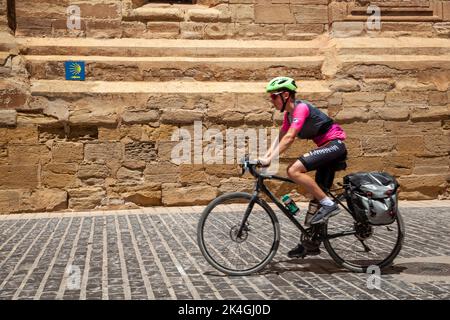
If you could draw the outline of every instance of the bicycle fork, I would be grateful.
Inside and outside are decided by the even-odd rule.
[[[258,192],[256,191],[255,191],[252,196],[248,206],[247,207],[242,221],[237,234],[237,238],[240,238],[242,235],[243,230],[248,231],[247,222],[248,218],[250,214],[253,209],[255,203],[258,196]]]

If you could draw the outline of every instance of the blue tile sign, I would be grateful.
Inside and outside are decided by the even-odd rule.
[[[66,80],[73,80],[84,81],[85,79],[85,62],[83,61],[66,61],[64,62],[65,68],[65,76]]]

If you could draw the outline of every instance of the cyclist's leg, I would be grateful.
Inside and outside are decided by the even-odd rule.
[[[300,161],[308,171],[317,170],[315,180],[316,184],[321,184],[322,189],[328,189],[332,184],[334,177],[334,172],[330,165],[337,161],[345,159],[347,152],[345,145],[341,140],[334,140],[305,154],[299,158]],[[322,206],[318,213],[314,217],[311,221],[311,224],[316,224],[324,222],[330,217],[339,213],[340,211],[338,205],[326,196],[324,192],[321,194],[314,195],[315,199],[321,202]]]

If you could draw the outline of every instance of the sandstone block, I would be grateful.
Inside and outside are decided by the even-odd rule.
[[[450,114],[450,106],[448,105],[444,105],[442,106],[417,107],[412,107],[411,110],[411,120],[416,121],[432,121],[448,119]]]
[[[220,11],[214,8],[204,8],[206,9],[200,8],[202,9],[191,9],[187,11],[187,16],[188,20],[196,22],[217,22],[221,13]]]
[[[13,128],[0,128],[0,143],[4,142],[15,143],[29,143],[34,144],[38,142],[38,133],[37,126],[20,126]]]
[[[121,167],[117,172],[117,179],[122,183],[126,182],[127,183],[134,183],[142,181],[142,172],[138,170],[131,170],[127,168],[123,167]]]
[[[50,160],[48,148],[44,145],[40,144],[10,144],[8,148],[8,159],[11,164],[19,164],[23,165],[34,164],[39,164],[39,162],[46,163]]]
[[[347,92],[358,91],[360,90],[360,86],[359,82],[353,79],[338,79],[333,81],[330,85],[330,89],[333,91],[338,92]]]
[[[122,115],[122,120],[123,122],[128,124],[145,123],[156,121],[159,119],[159,115],[157,111],[153,110],[147,111],[133,111],[129,110],[131,111],[125,111]]]
[[[446,92],[432,91],[434,92],[429,92],[428,98],[429,96],[429,101],[430,105],[435,106],[443,106],[447,105],[448,101],[447,93]]]
[[[21,197],[22,193],[23,195],[24,190],[0,190],[0,213],[4,213],[7,214],[15,212],[20,211],[20,207],[19,205]]]
[[[93,209],[100,205],[103,199],[106,195],[105,191],[101,188],[97,187],[84,187],[86,188],[68,189],[68,199],[69,197],[68,208],[71,209]]]
[[[163,183],[162,190],[162,200],[163,204],[168,206],[181,205],[200,205],[208,203],[216,197],[218,192],[217,188],[209,186],[198,185],[194,186],[184,187],[177,187],[172,184],[164,185]]]
[[[55,142],[52,147],[52,157],[53,161],[58,162],[80,162],[83,158],[83,143],[61,142]]]
[[[393,151],[395,147],[397,140],[395,137],[387,136],[375,136],[371,137],[362,137],[361,141],[362,143],[362,149],[365,155],[369,155],[385,153],[389,153]]]
[[[332,23],[331,34],[333,36],[338,38],[353,37],[358,36],[363,34],[365,30],[365,27],[364,22],[354,21],[336,21]]]
[[[85,180],[87,179],[94,178],[100,178],[104,179],[110,175],[110,171],[108,167],[104,164],[90,163],[82,163],[80,166],[77,174],[78,178]]]
[[[343,95],[343,105],[346,107],[354,106],[359,107],[380,107],[384,106],[385,93],[352,92],[352,93],[346,91]]]
[[[424,141],[423,136],[420,136],[417,135],[413,136],[401,136],[397,137],[397,141],[396,150],[401,154],[412,154],[416,155],[418,154],[422,154],[424,150]]]
[[[89,161],[104,160],[121,159],[123,154],[122,149],[122,144],[115,142],[103,142],[99,143],[85,143],[84,156],[85,160]]]
[[[253,190],[254,186],[254,181],[249,179],[242,178],[236,177],[232,177],[230,178],[221,180],[220,183],[219,191],[221,194],[229,192],[250,192]]]
[[[289,6],[283,5],[277,5],[273,4],[271,5],[255,5],[254,9],[255,21],[257,23],[264,23],[273,24],[280,23],[284,24],[289,23],[295,23],[296,21],[294,15],[290,10]]]
[[[15,126],[17,123],[17,111],[15,110],[0,110],[0,127],[5,126]]]
[[[424,93],[418,92],[410,92],[404,91],[402,92],[388,92],[386,95],[386,106],[390,107],[407,106],[427,106],[427,97],[422,94]]]
[[[142,20],[147,21],[184,21],[184,11],[180,8],[155,7],[143,7],[133,10],[133,16]]]
[[[38,177],[38,165],[16,165],[0,165],[0,172],[3,172],[0,176],[0,190],[7,189],[34,189],[38,187],[39,180]]]
[[[180,112],[179,110],[173,109],[165,109],[161,117],[161,122],[171,124],[192,124],[197,120],[202,120],[203,114],[201,111],[185,110],[187,111]]]
[[[297,23],[328,23],[328,6],[324,5],[291,5],[291,9],[296,19]]]
[[[117,19],[121,18],[120,9],[116,3],[83,3],[79,4],[81,12],[83,18],[109,19]]]
[[[400,185],[401,195],[403,191],[407,192],[416,192],[421,194],[432,198],[436,198],[445,190],[447,183],[446,176],[442,174],[436,175],[417,175],[403,176],[398,178]]]
[[[252,5],[243,4],[240,4],[236,5],[230,5],[230,9],[232,13],[232,21],[238,22],[240,23],[247,22],[254,22],[255,16],[254,10],[254,6]]]
[[[151,161],[156,159],[156,151],[155,142],[150,141],[148,142],[133,142],[125,144],[125,159],[132,160]]]

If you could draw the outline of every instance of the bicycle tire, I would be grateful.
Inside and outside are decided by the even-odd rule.
[[[358,265],[345,260],[337,253],[330,241],[326,236],[323,242],[325,248],[334,261],[339,265],[351,271],[361,273],[365,273],[370,266],[377,266],[381,270],[391,265],[396,257],[400,253],[405,235],[405,229],[403,219],[398,211],[395,222],[398,228],[398,232],[395,245],[392,250],[386,258],[381,261],[377,263],[366,266],[367,265]],[[328,221],[325,229],[326,235],[328,232]]]
[[[252,194],[241,192],[233,192],[231,193],[223,194],[209,203],[203,212],[198,223],[197,232],[197,240],[199,248],[203,256],[212,267],[228,275],[235,276],[243,276],[252,274],[257,272],[264,268],[273,258],[278,250],[280,239],[280,228],[278,220],[275,214],[266,201],[258,197],[255,203],[259,205],[268,215],[272,223],[274,235],[270,250],[265,258],[255,266],[244,270],[240,270],[227,267],[218,262],[210,253],[205,242],[204,233],[205,224],[212,211],[219,205],[231,200],[245,200],[250,201]]]

